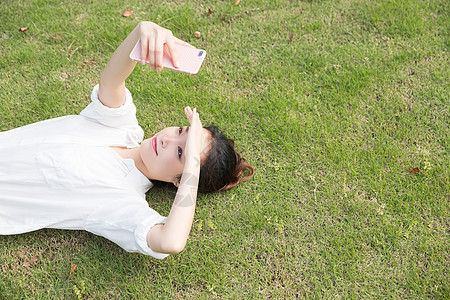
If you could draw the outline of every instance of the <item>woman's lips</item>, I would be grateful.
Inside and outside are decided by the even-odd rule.
[[[152,145],[154,150],[156,154],[157,155],[158,155],[157,148],[157,138],[155,137],[153,138],[152,139]]]

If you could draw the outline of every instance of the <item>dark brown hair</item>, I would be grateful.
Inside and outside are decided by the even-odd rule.
[[[234,141],[219,132],[216,126],[203,127],[211,133],[211,146],[208,154],[206,158],[202,163],[200,170],[199,187],[199,192],[206,193],[211,193],[230,189],[243,182],[251,178],[254,174],[254,168],[243,159],[235,149]]]

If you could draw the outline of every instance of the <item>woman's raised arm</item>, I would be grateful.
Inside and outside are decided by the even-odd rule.
[[[161,71],[163,67],[162,62],[164,47],[169,51],[174,67],[178,65],[175,43],[187,44],[186,43],[173,37],[171,31],[161,27],[151,22],[141,22],[136,27],[121,44],[116,50],[100,75],[99,90],[99,98],[102,103],[109,107],[119,107],[124,104],[125,98],[125,81],[131,73],[136,65],[136,61],[131,60],[129,56],[138,40],[141,39],[141,59],[143,65],[148,57],[151,69]]]
[[[202,145],[206,143],[205,138],[199,116],[195,108],[192,112],[188,106],[185,110],[186,115],[189,119],[191,124],[185,148],[186,154],[186,160],[179,187],[172,207],[165,224],[154,225],[149,231],[147,235],[147,244],[152,250],[157,252],[173,254],[181,252],[184,248],[190,232],[195,211],[200,169],[200,157]]]

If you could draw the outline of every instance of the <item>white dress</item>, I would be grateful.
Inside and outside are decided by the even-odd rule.
[[[98,86],[95,86],[91,96],[92,102],[78,115],[67,116],[48,120],[0,133],[0,235],[19,234],[45,228],[84,230],[107,238],[129,252],[138,252],[161,259],[168,255],[153,251],[147,246],[146,235],[150,228],[156,224],[164,223],[166,219],[148,206],[144,193],[153,185],[135,166],[133,160],[121,158],[110,146],[138,147],[143,138],[143,132],[136,119],[136,111],[130,92],[126,89],[126,102],[121,108],[107,108],[98,99]]]

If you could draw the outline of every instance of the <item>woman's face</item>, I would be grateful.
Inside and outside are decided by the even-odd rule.
[[[140,155],[144,164],[148,171],[147,176],[151,179],[169,182],[175,182],[178,175],[182,174],[186,158],[185,155],[185,146],[188,135],[189,127],[185,126],[186,127],[168,127],[159,132],[151,138],[144,140],[141,144],[140,151]],[[208,130],[203,128],[203,148],[201,152],[201,162],[206,158],[208,152],[210,141],[210,134]]]

